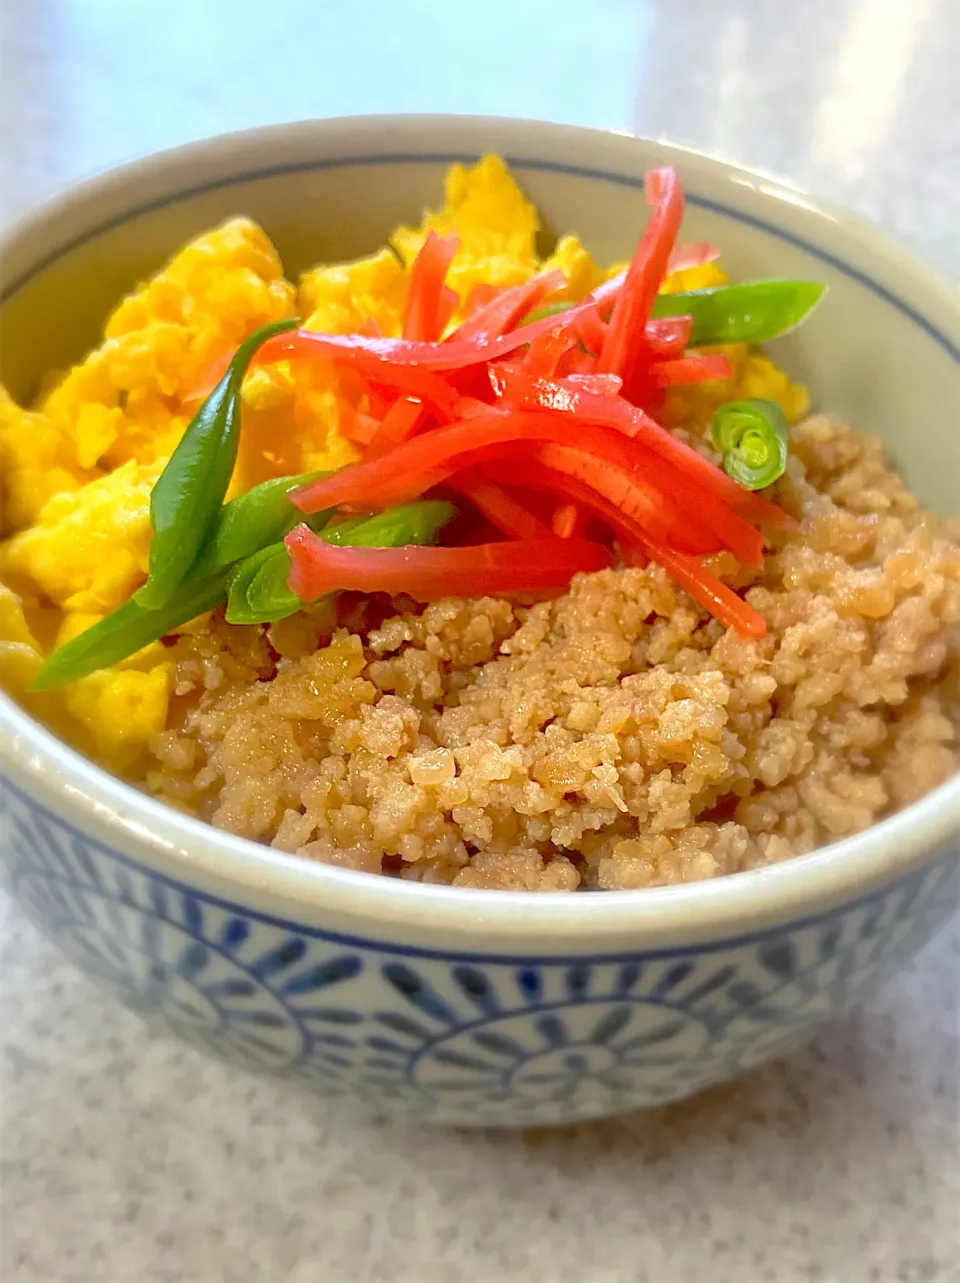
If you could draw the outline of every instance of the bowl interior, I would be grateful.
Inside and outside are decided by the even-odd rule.
[[[602,262],[630,255],[645,217],[641,175],[648,166],[677,163],[689,195],[683,238],[712,240],[722,247],[724,264],[734,278],[779,276],[826,280],[831,290],[812,323],[776,345],[775,357],[811,387],[814,407],[835,413],[883,439],[923,502],[948,516],[960,511],[956,478],[960,473],[960,321],[946,291],[858,221],[818,210],[793,191],[715,162],[647,142],[523,122],[410,119],[403,122],[345,121],[259,131],[184,149],[118,172],[60,200],[13,234],[4,252],[5,295],[0,320],[0,374],[14,397],[28,399],[46,372],[74,361],[97,339],[105,317],[121,295],[156,268],[187,239],[231,215],[246,214],[260,222],[278,247],[290,276],[313,263],[358,255],[377,249],[397,222],[417,220],[423,207],[441,203],[443,174],[453,160],[471,160],[486,150],[500,150],[543,215],[545,243],[561,232],[576,231]]]

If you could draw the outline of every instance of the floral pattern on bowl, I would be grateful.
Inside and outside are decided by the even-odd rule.
[[[956,863],[951,854],[904,880],[815,920],[705,947],[617,956],[517,958],[385,947],[268,917],[239,903],[226,903],[135,864],[9,788],[4,798],[14,892],[32,918],[83,970],[114,988],[129,1006],[161,1017],[179,1035],[234,1064],[293,1077],[327,1096],[353,1095],[373,1106],[385,1103],[435,1122],[490,1125],[565,1123],[663,1103],[696,1091],[803,1043],[820,1026],[847,1009],[934,933],[956,902]]]

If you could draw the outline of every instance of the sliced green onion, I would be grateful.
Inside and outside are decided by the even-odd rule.
[[[711,430],[714,442],[722,454],[724,470],[741,485],[750,490],[764,489],[778,479],[785,471],[788,452],[789,428],[781,407],[774,401],[762,399],[728,402],[717,409],[711,421]]]
[[[456,517],[456,508],[448,502],[441,500],[421,500],[398,506],[370,516],[353,518],[324,527],[319,533],[326,542],[341,546],[372,547],[399,547],[407,545],[425,545],[431,543],[441,529]]]
[[[796,328],[807,318],[824,296],[827,288],[823,283],[774,279],[726,285],[697,290],[657,295],[650,314],[655,318],[690,316],[694,322],[688,346],[695,347],[740,343],[758,344],[780,337]],[[567,301],[543,306],[531,314],[530,321],[557,314],[569,309],[573,304]]]
[[[281,541],[259,551],[239,563],[233,571],[228,588],[226,621],[235,624],[275,623],[302,608],[304,603],[286,586],[291,567],[289,554]],[[424,499],[370,516],[359,516],[326,526],[317,533],[327,542],[341,546],[364,547],[402,547],[432,543],[442,527],[450,522],[456,514],[456,508],[444,501]]]
[[[304,604],[287,586],[291,565],[284,543],[280,541],[258,551],[239,563],[233,572],[229,581],[225,619],[230,624],[253,624],[277,622],[300,610]]]
[[[197,560],[191,568],[189,579],[198,579],[231,565],[261,548],[282,538],[303,516],[287,497],[290,490],[328,475],[328,472],[312,472],[267,480],[231,500],[222,507],[210,537],[201,549]],[[310,519],[312,525],[322,525],[329,513],[314,514]]]
[[[692,316],[693,327],[689,343],[691,347],[732,344],[760,344],[785,335],[803,322],[823,298],[827,288],[824,283],[784,280],[760,280],[680,293],[658,295],[653,304],[652,317]]]

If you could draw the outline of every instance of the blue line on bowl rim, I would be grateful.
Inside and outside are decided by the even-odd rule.
[[[291,163],[244,172],[183,189],[126,211],[85,232],[57,249],[13,282],[0,296],[0,305],[5,304],[35,277],[71,252],[99,236],[131,220],[193,197],[245,183],[291,174],[388,164],[448,164],[476,162],[477,153],[416,152],[378,154]],[[827,251],[771,222],[694,193],[687,196],[688,203],[721,214],[745,225],[767,233],[810,254],[866,288],[898,311],[921,329],[956,362],[960,365],[960,348],[911,305],[868,275]],[[596,180],[642,190],[644,180],[605,170],[507,154],[504,158],[511,167]]]
[[[543,955],[539,954],[516,955],[421,948],[414,945],[395,944],[310,926],[262,912],[248,905],[229,901],[192,886],[126,855],[84,832],[38,801],[8,778],[4,783],[28,808],[33,808],[78,839],[100,851],[110,859],[153,879],[178,892],[190,895],[227,912],[236,912],[268,925],[337,944],[383,954],[396,954],[425,959],[521,966],[529,963],[563,965],[574,962],[589,964],[627,962],[639,958],[648,961],[697,956],[755,944],[801,928],[814,927],[837,918],[841,913],[875,903],[913,880],[922,878],[940,863],[936,859],[925,866],[822,913],[795,918],[765,930],[703,942],[695,945],[615,953]],[[951,849],[939,855],[953,855]],[[13,877],[19,879],[15,864]]]

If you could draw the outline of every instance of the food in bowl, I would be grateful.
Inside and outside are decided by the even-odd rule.
[[[822,292],[815,282],[728,283],[713,246],[678,243],[682,194],[671,170],[647,180],[654,211],[632,264],[601,268],[573,235],[538,255],[538,217],[500,161],[450,171],[444,210],[393,234],[390,247],[362,261],[314,268],[292,285],[264,232],[239,218],[197,239],[109,317],[102,345],[66,375],[53,376],[30,410],[0,404],[0,453],[9,536],[0,551],[3,680],[37,715],[100,762],[168,802],[226,829],[320,861],[422,881],[516,890],[626,889],[707,878],[773,863],[861,829],[924,794],[956,770],[960,691],[960,545],[955,528],[922,511],[869,436],[809,410],[808,396],[756,346],[804,320]]]

